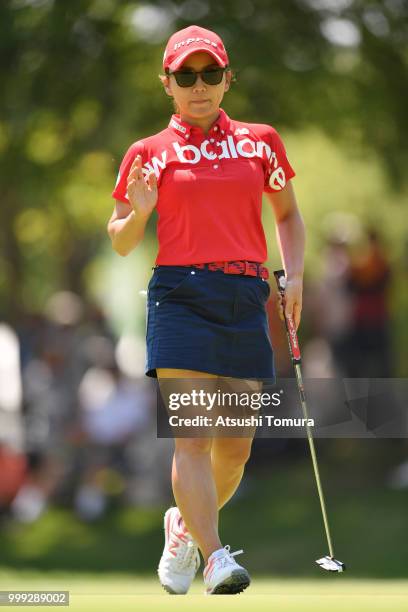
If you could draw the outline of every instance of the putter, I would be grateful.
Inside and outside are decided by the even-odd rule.
[[[308,418],[308,414],[304,389],[301,370],[301,357],[296,328],[294,321],[284,313],[284,317],[290,354],[296,377],[301,403],[303,414],[306,421],[306,429],[314,471],[319,497],[322,514],[329,551],[329,555],[315,561],[322,569],[333,572],[344,572],[346,568],[344,563],[335,559],[326,510],[326,507],[319,472],[312,433],[307,423]],[[284,302],[286,283],[286,278],[284,270],[273,271],[279,290]]]

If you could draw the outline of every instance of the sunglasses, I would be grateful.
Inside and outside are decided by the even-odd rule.
[[[173,74],[178,86],[183,87],[190,87],[196,84],[198,75],[200,75],[204,83],[208,85],[217,85],[221,83],[223,75],[227,68],[217,67],[219,68],[207,68],[201,71],[187,70],[181,70],[167,73],[169,74]]]

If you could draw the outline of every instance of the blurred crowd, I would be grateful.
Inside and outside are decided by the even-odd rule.
[[[390,291],[392,279],[391,267],[384,247],[377,230],[369,228],[357,246],[348,244],[347,237],[340,234],[331,236],[327,241],[322,253],[323,270],[319,282],[307,284],[305,297],[306,309],[305,314],[312,329],[312,334],[316,339],[308,347],[308,352],[321,352],[325,343],[326,360],[322,360],[318,354],[318,360],[304,359],[313,368],[313,361],[317,361],[317,371],[312,374],[316,377],[330,375],[352,378],[388,378],[393,376],[395,365],[393,361],[390,301]],[[329,371],[318,371],[323,367]]]
[[[93,521],[102,516],[113,500],[140,506],[163,504],[171,500],[170,469],[173,440],[156,439],[156,384],[143,375],[144,359],[144,342],[131,335],[116,339],[101,308],[68,291],[61,291],[50,297],[43,312],[28,313],[13,330],[7,323],[0,323],[0,515],[25,523],[35,522],[52,502],[70,507],[83,521]],[[303,362],[305,376],[317,378],[338,377],[352,378],[369,377],[386,378],[394,376],[390,306],[391,267],[379,233],[371,228],[353,238],[343,219],[326,237],[322,251],[321,272],[305,282]],[[272,286],[272,298],[267,305],[278,376],[293,376],[285,334],[276,312],[275,290]],[[408,464],[399,468],[391,478],[396,486],[408,486]],[[277,449],[289,449],[281,440],[268,440]],[[258,451],[260,459],[265,441],[259,441]]]
[[[50,502],[71,506],[81,519],[91,521],[101,517],[112,500],[138,505],[153,505],[162,502],[170,496],[168,475],[172,440],[158,440],[152,445],[156,430],[156,387],[152,381],[143,376],[143,345],[134,337],[128,335],[116,342],[101,309],[93,304],[87,304],[78,296],[66,290],[52,296],[42,313],[29,313],[14,330],[4,324],[0,327],[1,382],[0,404],[0,512],[21,522],[33,522],[39,518]]]
[[[303,341],[303,368],[306,375],[311,378],[343,377],[348,378],[388,378],[395,375],[395,366],[393,362],[390,293],[392,281],[392,271],[385,247],[379,233],[373,228],[362,229],[353,216],[336,214],[327,218],[322,241],[320,268],[317,274],[309,270],[305,278],[301,333]],[[281,324],[274,314],[275,306],[272,299],[268,305],[272,337],[274,341],[278,372],[281,376],[290,375],[291,366],[286,349],[286,340]]]

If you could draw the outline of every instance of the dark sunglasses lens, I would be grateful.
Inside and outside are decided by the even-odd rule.
[[[193,86],[197,79],[196,73],[195,72],[179,71],[173,73],[177,82],[178,86],[183,87],[189,87]]]
[[[221,69],[210,70],[202,72],[202,78],[205,83],[211,85],[216,85],[221,83],[223,76],[224,70],[220,68]]]
[[[197,78],[197,73],[193,71],[177,71],[173,73],[177,82],[178,86],[183,87],[189,87],[193,86],[196,82]],[[209,85],[217,85],[221,83],[224,71],[224,69],[220,68],[218,69],[207,70],[200,73],[203,81]]]

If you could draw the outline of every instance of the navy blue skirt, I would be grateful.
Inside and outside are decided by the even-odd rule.
[[[182,266],[158,266],[154,270],[148,286],[147,296],[146,331],[147,352],[145,374],[156,378],[156,368],[177,368],[207,372],[228,377],[274,380],[275,375],[272,349],[265,306],[270,294],[270,288],[268,282],[260,278]]]

